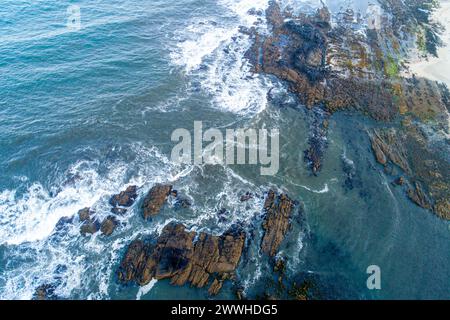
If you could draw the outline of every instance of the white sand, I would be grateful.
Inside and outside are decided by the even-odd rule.
[[[446,29],[442,37],[445,47],[439,48],[438,53],[438,58],[430,57],[428,60],[424,59],[418,59],[418,61],[411,61],[410,66],[410,72],[419,76],[424,77],[429,79],[446,83],[450,88],[450,0],[441,0],[441,7],[434,13],[434,19],[442,23]]]

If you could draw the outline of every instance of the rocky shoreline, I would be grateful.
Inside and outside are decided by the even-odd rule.
[[[188,227],[182,223],[170,222],[162,230],[160,234],[155,237],[137,238],[128,245],[117,270],[117,279],[123,285],[133,283],[142,286],[149,284],[152,279],[159,280],[168,279],[173,286],[189,285],[198,288],[209,286],[207,291],[210,296],[218,295],[225,281],[236,282],[236,270],[248,245],[247,236],[249,231],[236,224],[220,235],[215,235],[204,232],[190,231]],[[272,264],[291,226],[291,221],[298,203],[292,200],[284,193],[279,194],[273,190],[269,190],[262,209],[263,221],[260,227],[264,232],[260,245],[260,251],[271,258]],[[100,224],[95,212],[89,208],[83,208],[78,212],[76,221],[64,219],[61,223],[72,223],[78,221],[80,225],[80,233],[84,236],[92,235],[100,231],[103,236],[110,236],[119,224],[115,215],[109,215]],[[144,197],[140,210],[144,221],[151,223],[148,218],[157,216],[162,207],[166,203],[169,196],[178,197],[178,202],[184,200],[172,186],[167,184],[155,184]],[[138,197],[136,192],[139,187],[131,186],[118,194],[112,195],[109,202],[112,207],[111,211],[117,213],[116,209],[118,205],[128,208],[134,204]],[[54,284],[43,284],[36,289],[34,299],[41,300],[48,300],[59,299],[54,293],[55,288]],[[247,201],[253,197],[252,193],[248,192],[239,197],[241,202]],[[236,291],[238,297],[243,298],[242,292]]]
[[[419,206],[446,220],[450,220],[450,171],[449,160],[438,144],[432,143],[429,131],[449,133],[447,114],[450,110],[450,94],[446,86],[426,79],[401,77],[401,72],[409,49],[404,43],[417,36],[414,26],[419,26],[428,34],[422,41],[429,54],[433,54],[437,41],[432,39],[435,35],[415,16],[411,8],[396,1],[383,0],[383,8],[393,14],[385,20],[381,30],[367,30],[365,37],[352,29],[359,19],[348,9],[335,22],[326,6],[312,14],[295,15],[289,11],[283,11],[277,1],[271,1],[266,13],[270,33],[259,33],[256,28],[241,30],[252,37],[253,45],[246,55],[253,68],[253,72],[270,75],[282,80],[311,114],[308,147],[303,153],[305,163],[313,175],[319,175],[327,153],[328,125],[334,114],[343,110],[368,116],[377,123],[377,127],[368,129],[367,133],[374,159],[396,188],[402,188],[406,197]],[[298,284],[286,278],[286,259],[278,256],[292,228],[292,221],[304,213],[298,209],[299,204],[284,193],[268,189],[261,212],[261,220],[247,228],[235,224],[221,234],[193,231],[197,226],[176,222],[166,224],[160,233],[149,236],[138,236],[126,247],[115,272],[119,285],[145,286],[153,280],[165,280],[175,287],[187,285],[201,289],[205,288],[210,296],[216,296],[228,281],[239,287],[238,272],[255,230],[263,233],[258,246],[265,263],[271,266],[276,294],[265,293],[261,298],[270,299],[287,296],[301,300],[310,298],[315,283],[307,281]],[[85,237],[99,233],[105,237],[112,236],[117,228],[121,227],[120,218],[136,203],[142,223],[151,224],[169,200],[175,200],[173,209],[191,207],[191,202],[176,191],[171,184],[154,184],[139,202],[138,192],[142,187],[133,185],[109,198],[110,211],[106,217],[100,216],[91,208],[82,208],[74,218],[64,218],[57,224],[78,223],[80,234]],[[44,284],[36,288],[34,299],[57,299],[53,284]],[[353,168],[344,164],[344,171],[347,176],[346,187],[352,188]],[[242,203],[256,196],[249,191],[238,198]],[[239,288],[235,296],[240,299],[246,298]],[[416,1],[419,5],[429,1]],[[225,215],[225,208],[218,215]]]
[[[388,174],[399,175],[408,180],[406,194],[417,205],[433,212],[443,219],[450,220],[450,174],[448,160],[430,141],[429,135],[424,134],[423,125],[435,132],[442,131],[448,133],[449,91],[444,84],[420,78],[405,78],[400,75],[410,52],[410,39],[420,40],[417,29],[425,30],[425,54],[436,54],[436,47],[440,45],[437,29],[426,14],[418,15],[418,9],[431,7],[429,16],[435,7],[425,0],[402,5],[397,1],[384,0],[382,8],[393,16],[383,15],[381,29],[366,29],[366,35],[353,31],[355,24],[361,24],[360,18],[350,9],[332,19],[330,11],[325,6],[313,14],[294,15],[291,11],[283,11],[277,1],[271,1],[266,15],[270,30],[269,34],[258,33],[256,28],[246,31],[252,36],[254,44],[247,54],[255,72],[272,75],[287,83],[291,92],[295,93],[301,103],[318,115],[327,114],[313,121],[310,131],[309,148],[304,151],[304,158],[313,175],[319,174],[326,152],[326,141],[328,121],[332,114],[343,110],[354,111],[368,115],[384,127],[369,133],[375,158],[383,166]]]

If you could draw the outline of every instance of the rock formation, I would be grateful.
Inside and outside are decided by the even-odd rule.
[[[83,236],[89,234],[93,234],[97,232],[100,228],[100,224],[96,218],[91,216],[91,215],[95,213],[95,211],[93,211],[88,207],[80,210],[78,213],[79,220],[82,222],[80,229],[80,232]]]
[[[272,189],[268,194],[264,205],[265,217],[263,225],[264,233],[261,245],[262,252],[271,256],[275,256],[290,227],[290,221],[294,207],[294,203],[286,194],[277,195]]]
[[[205,233],[188,232],[183,224],[170,223],[166,225],[155,243],[136,240],[130,244],[120,266],[118,276],[120,281],[127,282],[133,281],[141,285],[149,283],[151,279],[170,279],[171,284],[180,286],[189,283],[194,287],[203,288],[212,278],[212,283],[209,289],[209,294],[217,294],[225,280],[230,278],[237,266],[243,250],[245,241],[245,233],[241,230],[234,228],[219,236],[215,236]]]
[[[365,29],[363,34],[355,31],[355,24],[362,29],[363,25],[352,10],[341,12],[331,26],[329,10],[325,7],[312,14],[304,13],[297,15],[287,10],[283,12],[278,1],[271,1],[266,13],[269,32],[258,32],[257,28],[243,30],[253,38],[253,45],[246,54],[255,72],[269,74],[287,83],[291,92],[296,94],[299,101],[314,114],[308,141],[309,146],[304,152],[304,160],[316,176],[322,167],[326,149],[328,117],[341,110],[353,110],[369,116],[386,127],[370,132],[371,146],[377,161],[389,171],[394,166],[399,168],[409,181],[407,194],[412,201],[420,206],[431,210],[441,217],[450,220],[450,186],[448,158],[438,155],[442,152],[431,144],[426,145],[427,137],[421,133],[420,126],[425,126],[432,132],[443,131],[448,133],[447,113],[450,108],[450,94],[447,86],[426,79],[404,76],[408,71],[402,60],[406,60],[414,42],[404,40],[417,38],[418,49],[434,55],[439,44],[438,27],[429,19],[435,7],[435,2],[426,0],[403,3],[393,0],[382,0],[381,5],[386,11],[392,13],[391,17],[383,16],[380,28]],[[399,122],[402,126],[396,129],[393,125]]]
[[[116,214],[123,214],[128,210],[124,207],[130,207],[135,201],[137,197],[137,187],[133,185],[128,187],[127,186],[127,190],[122,191],[118,194],[113,195],[110,199],[109,202],[113,208],[112,212]]]
[[[166,201],[172,190],[172,185],[157,184],[152,187],[146,196],[143,203],[143,218],[147,219],[158,214],[161,208]]]

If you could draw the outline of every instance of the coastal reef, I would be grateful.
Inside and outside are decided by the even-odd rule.
[[[432,21],[431,15],[436,7],[436,1],[418,0],[406,2],[383,0],[381,4],[382,12],[379,26],[365,25],[361,16],[348,9],[333,15],[325,6],[312,13],[300,13],[296,16],[291,10],[283,9],[278,1],[271,1],[266,13],[269,32],[260,32],[255,27],[245,31],[254,41],[246,55],[255,72],[274,76],[286,83],[290,91],[296,95],[300,103],[312,111],[314,115],[308,141],[309,146],[304,152],[304,159],[314,176],[320,173],[326,153],[329,118],[335,113],[341,111],[354,112],[366,115],[378,123],[379,128],[368,131],[374,156],[379,163],[386,167],[394,166],[400,169],[408,180],[406,193],[413,202],[445,219],[450,219],[449,202],[450,197],[449,160],[439,143],[431,143],[438,138],[444,142],[444,148],[448,152],[448,135],[449,91],[444,84],[409,75],[407,64],[412,50],[422,46],[422,55],[434,55],[441,44],[439,36],[440,26]],[[391,170],[385,170],[387,174],[397,174]]]

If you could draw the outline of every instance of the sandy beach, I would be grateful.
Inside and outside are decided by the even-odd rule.
[[[434,19],[442,23],[446,29],[443,34],[442,38],[446,46],[438,49],[438,58],[430,57],[428,60],[422,59],[415,61],[411,61],[410,66],[410,72],[419,76],[425,77],[432,80],[443,82],[450,86],[450,0],[441,0],[441,8],[438,9],[434,15]]]

